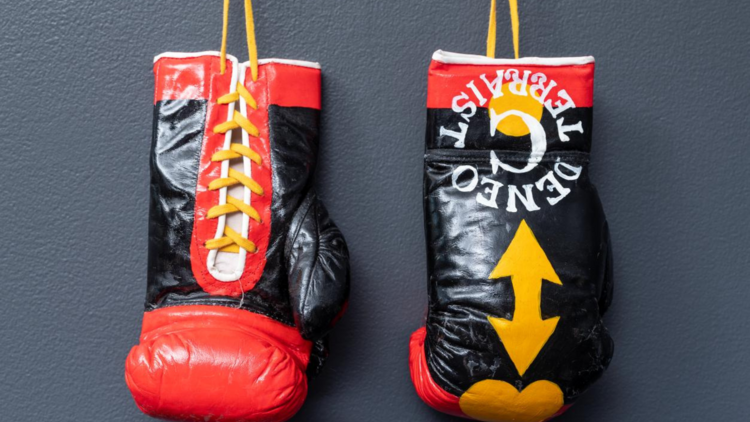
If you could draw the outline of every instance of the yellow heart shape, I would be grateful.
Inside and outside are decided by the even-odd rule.
[[[563,393],[557,385],[549,381],[544,380],[533,383],[520,392],[510,384],[502,381],[494,380],[485,380],[472,385],[460,398],[459,403],[461,410],[469,417],[486,422],[542,422],[551,417],[561,409],[564,404]]]

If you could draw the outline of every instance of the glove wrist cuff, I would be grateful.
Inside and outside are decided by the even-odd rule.
[[[464,149],[530,152],[539,156],[546,151],[590,152],[592,121],[594,65],[594,57],[493,59],[482,56],[436,51],[429,70],[427,103],[428,115],[427,149]]]

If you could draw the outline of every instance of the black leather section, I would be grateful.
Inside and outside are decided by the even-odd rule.
[[[601,270],[603,275],[603,279],[599,302],[599,306],[601,315],[604,315],[611,305],[613,298],[614,285],[613,270],[613,260],[612,245],[610,240],[609,229],[605,221],[605,227],[604,229],[606,238],[601,253],[606,257],[600,261],[603,261],[604,266]]]
[[[478,108],[475,115],[468,121],[450,109],[427,109],[427,149],[454,148],[456,141],[454,137],[445,135],[441,136],[441,127],[453,131],[459,131],[459,123],[468,124],[465,140],[465,150],[480,149],[515,151],[529,151],[531,143],[529,135],[517,137],[508,136],[499,131],[491,138],[487,136],[490,125],[490,115],[487,108]],[[593,109],[584,107],[567,109],[554,118],[545,107],[540,122],[544,129],[547,140],[547,151],[569,151],[590,152],[591,145],[592,119]],[[572,130],[564,133],[570,138],[565,142],[561,141],[557,124],[557,120],[562,118],[565,125],[573,125],[580,122],[583,132]]]
[[[330,218],[326,209],[318,200],[315,192],[311,190],[297,211],[292,223],[287,242],[287,256],[290,294],[295,323],[304,338],[315,341],[324,337],[332,327],[336,319],[343,310],[349,295],[349,256],[347,247],[342,234]]]
[[[459,396],[475,383],[487,379],[502,380],[522,389],[538,380],[549,380],[561,386],[567,404],[574,400],[604,372],[612,357],[613,343],[600,317],[611,299],[611,256],[606,221],[596,190],[589,181],[585,153],[547,153],[539,165],[527,173],[517,174],[501,171],[493,175],[488,151],[451,150],[429,151],[426,156],[424,186],[424,203],[429,279],[429,306],[425,347],[429,369],[436,382],[447,391]],[[513,320],[516,299],[510,278],[487,279],[512,240],[522,220],[526,221],[564,285],[543,282],[541,305],[542,318],[561,317],[556,329],[522,378],[519,374],[487,317],[492,316]],[[519,201],[517,213],[506,210],[507,186],[531,184],[548,174],[559,160],[583,168],[577,180],[558,179],[571,192],[553,207],[545,198],[558,196],[547,189],[533,189],[539,210],[529,212]],[[498,209],[478,204],[477,193],[487,197],[486,185],[479,185],[474,191],[462,192],[453,187],[452,173],[460,164],[476,167],[480,178],[487,177],[505,184],[498,195]],[[495,151],[506,162],[525,162],[529,154],[515,151]],[[467,180],[459,180],[460,185],[465,187]]]
[[[198,166],[206,118],[206,101],[196,100],[166,100],[156,104],[154,110],[151,162],[148,275],[146,306],[148,311],[169,300],[170,293],[185,296],[199,290],[192,273],[190,262],[190,243],[192,234]]]
[[[314,342],[311,350],[310,357],[306,372],[308,379],[311,379],[319,375],[326,363],[329,355],[329,345],[328,336],[326,336],[321,339]]]
[[[170,100],[157,103],[155,109],[151,165],[151,203],[149,241],[149,268],[146,310],[167,306],[205,304],[238,307],[262,314],[289,325],[295,325],[290,302],[284,251],[291,221],[310,188],[317,151],[319,111],[315,109],[269,106],[269,133],[271,153],[273,191],[270,242],[266,256],[267,261],[263,274],[255,287],[240,298],[211,296],[202,290],[193,276],[190,261],[190,244],[193,225],[196,183],[206,115],[206,101],[182,100]]]
[[[319,111],[307,108],[283,107],[272,105],[269,109],[269,124],[273,185],[272,213],[270,242],[266,254],[267,260],[262,277],[253,289],[245,294],[243,307],[266,315],[290,325],[294,324],[289,296],[286,261],[284,257],[285,244],[291,221],[311,185],[317,155],[319,123]]]
[[[190,249],[194,218],[195,195],[202,144],[205,130],[206,100],[166,100],[157,103],[154,108],[153,135],[151,157],[151,187],[149,233],[149,261],[146,311],[168,306],[176,306],[190,304],[205,304],[239,306],[237,298],[211,296],[204,292],[195,279],[192,271]]]

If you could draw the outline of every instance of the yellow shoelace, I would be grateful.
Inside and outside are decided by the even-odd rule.
[[[253,254],[258,250],[255,243],[247,239],[225,224],[223,236],[219,238],[208,240],[205,245],[209,250],[218,249],[222,252],[238,253],[241,248]],[[226,204],[216,205],[209,209],[206,217],[210,219],[237,212],[241,212],[259,223],[263,221],[255,208],[241,200],[227,194]],[[249,189],[257,195],[265,195],[262,187],[250,177],[230,167],[227,177],[217,179],[211,182],[208,187],[210,191],[222,189],[240,184]],[[221,162],[241,158],[247,158],[260,166],[262,162],[260,155],[249,147],[236,143],[232,143],[229,149],[218,151],[210,158],[214,162]],[[232,119],[217,125],[213,128],[214,133],[223,134],[234,129],[241,129],[253,137],[259,137],[259,129],[239,112],[235,111]],[[229,104],[244,99],[248,106],[257,110],[257,103],[248,90],[239,83],[236,92],[230,93],[219,98],[216,104]]]
[[[221,252],[239,253],[240,248],[254,254],[257,250],[255,243],[245,238],[226,224],[221,238],[208,240],[205,244],[206,248],[210,250],[217,249]],[[243,201],[227,194],[226,203],[221,205],[216,205],[209,209],[206,218],[212,219],[236,212],[241,212],[259,223],[263,222],[257,210]],[[240,184],[249,189],[257,195],[265,195],[262,187],[250,177],[230,167],[227,176],[211,182],[207,188],[211,191],[218,190]],[[252,80],[256,82],[258,75],[258,63],[254,24],[251,0],[245,0],[245,15],[247,40]],[[232,143],[229,149],[216,152],[210,159],[214,162],[221,162],[241,158],[247,158],[260,166],[262,162],[260,155],[249,147],[236,143]],[[240,129],[252,137],[259,137],[259,130],[246,117],[236,110],[231,120],[217,125],[212,129],[215,134],[226,134],[229,130]],[[237,91],[222,96],[217,100],[217,104],[224,105],[233,103],[243,99],[250,108],[257,110],[258,106],[256,101],[251,94],[242,84],[237,84]],[[227,43],[229,10],[230,0],[224,0],[223,17],[222,43],[220,59],[221,75],[226,72],[226,49]]]
[[[252,80],[256,82],[258,75],[258,66],[257,49],[255,35],[254,19],[251,0],[244,0],[245,14],[246,34],[248,50],[248,54],[251,67]],[[230,0],[224,0],[223,15],[222,45],[221,52],[221,74],[223,75],[226,70],[226,53],[228,30],[228,24]]]
[[[487,42],[487,57],[491,58],[495,58],[496,44],[496,0],[491,0],[490,18]],[[511,20],[515,58],[519,59],[519,26],[518,7],[517,0],[509,0]]]

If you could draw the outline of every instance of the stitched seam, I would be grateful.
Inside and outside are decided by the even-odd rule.
[[[219,303],[203,301],[190,301],[190,302],[175,304],[160,305],[151,309],[148,309],[144,312],[151,312],[167,308],[185,306],[209,306],[224,307],[232,309],[238,309],[223,303]],[[290,327],[295,327],[295,325],[286,321],[280,319],[265,312],[248,309],[243,307],[242,310],[264,316],[274,320],[283,324]]]
[[[310,203],[307,207],[305,211],[303,216],[301,217],[300,222],[297,226],[295,230],[294,235],[291,240],[292,249],[294,245],[294,242],[296,242],[297,238],[305,220],[306,219],[313,204],[312,199]]]
[[[483,151],[472,151],[468,154],[449,155],[440,153],[432,152],[433,151],[446,151],[444,150],[428,150],[424,156],[425,161],[429,163],[454,163],[471,162],[488,163],[491,150]],[[580,152],[548,152],[544,156],[538,163],[555,163],[563,160],[568,162],[589,163],[589,154]],[[529,153],[525,152],[505,151],[501,151],[496,154],[497,158],[505,161],[516,162],[529,162]]]
[[[207,101],[206,114],[204,121],[204,136],[202,140],[201,147],[198,151],[198,164],[199,168],[195,186],[194,199],[195,201],[193,213],[193,231],[192,236],[197,248],[198,254],[198,258],[200,265],[200,275],[203,281],[208,285],[214,286],[214,281],[207,276],[213,277],[208,273],[206,261],[203,256],[200,243],[197,235],[198,219],[195,218],[198,201],[197,200],[198,193],[197,189],[199,185],[201,176],[200,167],[200,159],[207,140],[209,128],[208,121],[209,109],[214,107],[211,101],[211,95],[214,91],[214,63],[211,59],[209,72],[210,76],[209,90],[206,101]],[[203,287],[199,281],[199,286]],[[190,258],[192,261],[192,253]]]

